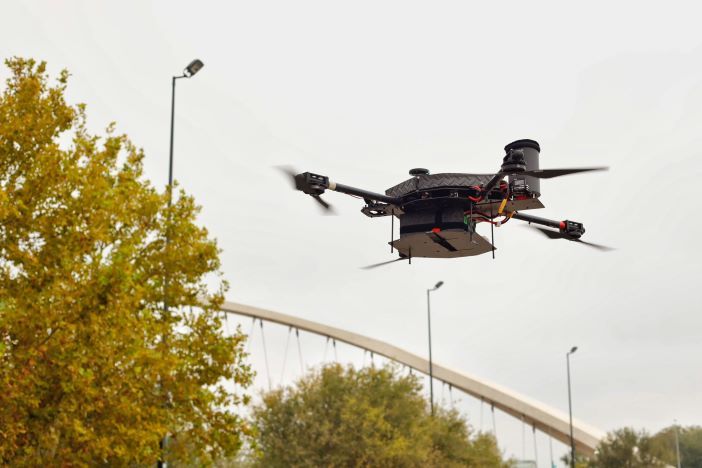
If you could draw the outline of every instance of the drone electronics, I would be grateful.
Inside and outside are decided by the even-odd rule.
[[[295,188],[313,197],[327,213],[332,207],[320,197],[327,189],[362,198],[366,202],[361,212],[370,217],[391,216],[391,252],[396,248],[400,258],[366,267],[371,268],[400,260],[410,260],[414,257],[447,258],[470,256],[491,252],[494,258],[494,229],[513,219],[548,227],[553,229],[536,228],[550,239],[565,239],[604,250],[609,248],[580,240],[585,231],[584,224],[570,220],[556,221],[525,214],[523,211],[545,207],[540,200],[540,180],[584,172],[606,170],[606,167],[596,167],[561,169],[539,169],[540,146],[536,141],[525,139],[512,142],[504,148],[506,153],[499,172],[490,175],[461,173],[430,174],[429,170],[421,168],[409,170],[411,178],[386,190],[384,195],[333,182],[326,176],[306,172],[297,174],[289,168],[282,168],[293,178]],[[491,224],[491,241],[476,233],[478,223]],[[400,239],[394,239],[394,217],[400,220]]]

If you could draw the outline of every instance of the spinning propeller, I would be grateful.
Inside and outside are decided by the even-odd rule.
[[[605,171],[609,168],[604,166],[576,168],[554,169],[535,169],[527,170],[528,165],[525,156],[524,149],[508,149],[501,166],[500,171],[493,175],[491,179],[482,187],[483,194],[487,194],[501,182],[504,177],[509,176],[526,176],[538,179],[547,179],[580,173],[598,171]]]
[[[580,243],[594,248],[603,251],[611,251],[616,249],[606,246],[586,241],[581,240],[579,237],[575,237],[567,233],[567,231],[556,231],[535,226],[527,225],[532,229],[538,230],[540,232],[548,238],[553,240],[558,239],[565,239],[574,242]]]
[[[387,261],[369,265],[362,267],[361,268],[361,269],[368,270],[373,269],[390,264],[396,262],[401,261],[408,260],[408,257],[400,257],[395,259]]]
[[[568,175],[579,173],[595,171],[605,171],[610,168],[602,166],[600,167],[572,168],[564,169],[549,169],[525,171],[518,174],[520,174],[542,179],[548,179]]]
[[[324,178],[323,176],[316,176],[320,178],[318,180],[314,177],[308,177],[310,176],[314,176],[314,174],[304,173],[297,173],[291,166],[276,166],[276,168],[292,179],[293,188],[304,192],[312,197],[321,207],[325,215],[326,214],[334,214],[334,211],[331,205],[322,199],[320,195],[323,193],[328,185],[328,178]]]

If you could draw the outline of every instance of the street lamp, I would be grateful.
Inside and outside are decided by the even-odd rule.
[[[172,100],[171,111],[170,134],[169,163],[168,186],[168,205],[170,208],[172,201],[173,167],[174,131],[175,90],[176,80],[182,78],[191,78],[204,67],[204,63],[198,59],[194,59],[185,68],[182,75],[172,77]],[[169,310],[167,293],[168,285],[168,275],[166,275],[165,283],[166,283],[164,302],[164,313],[167,314]],[[165,447],[167,435],[160,440],[159,446],[162,451]],[[159,458],[157,465],[158,468],[165,468],[166,464],[162,458]],[[166,245],[168,249],[169,237],[169,232],[167,229],[166,236]],[[165,336],[162,338],[165,340]]]
[[[204,63],[200,60],[198,59],[194,59],[194,60],[190,62],[186,68],[184,70],[184,74],[188,77],[195,75],[198,71],[204,67]]]
[[[191,78],[204,67],[204,63],[200,59],[195,59],[190,62],[184,70],[182,75],[172,77],[172,99],[171,114],[170,137],[169,168],[168,188],[169,190],[169,205],[171,202],[171,193],[173,178],[173,159],[174,125],[175,94],[176,79]]]
[[[427,290],[427,303],[428,325],[428,332],[429,354],[429,366],[430,388],[430,401],[431,415],[434,416],[433,393],[433,370],[432,355],[431,332],[430,299],[430,293],[438,289],[443,285],[443,281],[439,281],[433,288]]]
[[[676,447],[676,457],[677,465],[676,463],[677,468],[681,468],[680,450],[679,441],[679,433],[677,420],[674,420],[675,443]]]
[[[577,346],[573,346],[570,351],[566,354],[567,366],[568,395],[569,411],[570,440],[571,446],[571,468],[575,468],[575,447],[573,433],[572,406],[571,394],[570,371],[569,359],[570,355],[577,351]]]

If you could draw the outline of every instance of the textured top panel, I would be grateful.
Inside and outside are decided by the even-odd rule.
[[[467,187],[473,185],[478,185],[485,184],[494,176],[490,174],[443,173],[438,174],[425,175],[414,177],[386,190],[386,195],[394,197],[400,197],[416,191],[442,187]]]

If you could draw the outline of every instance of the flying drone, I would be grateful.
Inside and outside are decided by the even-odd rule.
[[[399,258],[366,267],[371,268],[402,260],[411,261],[414,257],[437,258],[450,258],[472,256],[491,252],[494,258],[494,229],[514,219],[549,228],[535,227],[550,239],[565,239],[607,251],[608,247],[580,240],[585,231],[582,223],[569,220],[557,221],[526,214],[521,212],[545,207],[540,200],[540,180],[586,172],[606,170],[606,167],[595,167],[560,169],[539,169],[540,146],[535,140],[521,139],[504,146],[505,154],[499,173],[490,174],[448,173],[432,174],[425,168],[416,168],[408,171],[412,177],[386,190],[384,195],[334,182],[329,177],[308,172],[297,174],[289,168],[283,168],[293,179],[295,188],[313,197],[325,211],[330,212],[332,208],[321,196],[327,189],[362,198],[366,204],[360,211],[370,218],[391,216],[391,251],[397,250]],[[491,227],[491,240],[476,233],[476,225],[487,222]],[[394,239],[394,218],[398,218],[400,225],[400,238]]]

